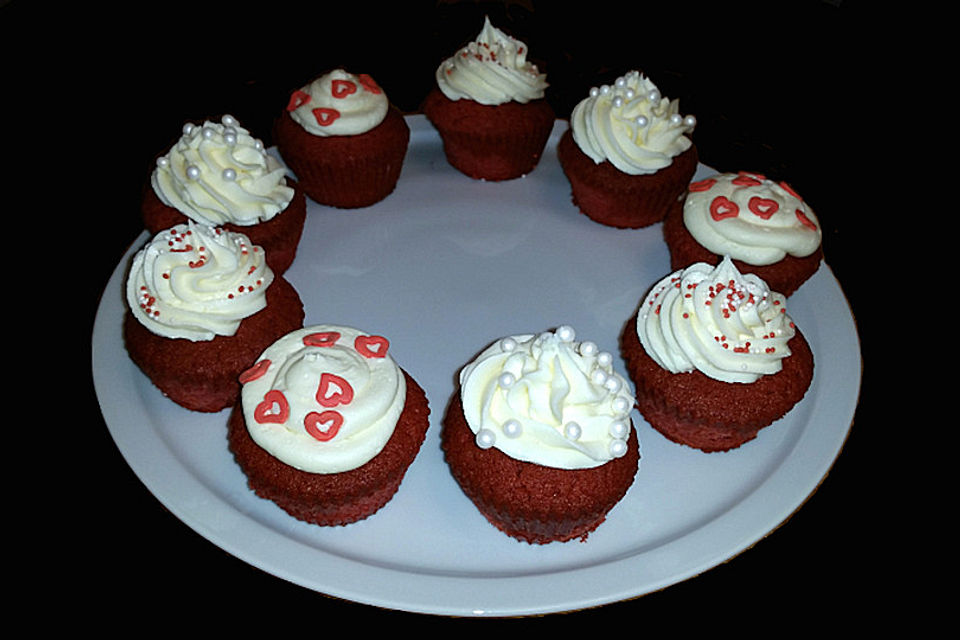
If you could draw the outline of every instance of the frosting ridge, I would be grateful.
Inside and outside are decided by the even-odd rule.
[[[540,73],[536,65],[527,59],[528,49],[524,43],[509,36],[492,25],[486,16],[484,26],[476,38],[440,64],[435,74],[438,87],[446,97],[452,100],[467,99],[486,105],[497,105],[512,101],[524,103],[543,98],[548,85],[545,74]]]
[[[465,417],[481,448],[496,447],[513,458],[546,466],[568,469],[596,467],[626,452],[626,441],[632,427],[629,415],[635,403],[627,381],[613,370],[611,354],[600,351],[595,343],[577,341],[572,327],[563,326],[553,332],[508,336],[492,344],[460,372],[461,398]]]
[[[697,370],[712,378],[726,382],[749,383],[782,369],[782,359],[790,355],[788,343],[797,331],[787,313],[785,296],[769,290],[765,282],[754,274],[740,274],[728,255],[716,266],[701,262],[676,271],[654,285],[641,304],[636,321],[637,334],[647,354],[663,368],[673,373],[682,373]]]
[[[241,376],[241,400],[247,427],[253,440],[272,455],[288,465],[310,473],[337,473],[358,468],[378,454],[390,438],[405,404],[406,386],[404,374],[388,353],[389,343],[385,338],[364,333],[352,328],[334,325],[315,325],[289,333],[266,349],[256,363]]]
[[[818,220],[812,209],[785,183],[777,183],[760,174],[740,172],[718,174],[691,184],[684,204],[683,217],[685,226],[698,243],[717,255],[726,255],[752,265],[770,265],[789,255],[804,257],[813,253],[821,245],[822,233]]]
[[[293,198],[294,190],[286,184],[285,169],[278,160],[267,154],[261,141],[256,139],[231,116],[226,115],[217,123],[207,121],[198,126],[190,123],[184,124],[182,136],[166,155],[159,158],[151,177],[152,188],[163,203],[176,209],[192,220],[211,225],[230,223],[247,226],[271,219],[285,208]]]
[[[389,108],[387,96],[368,74],[353,74],[341,69],[336,69],[315,79],[308,85],[294,92],[287,107],[290,116],[308,132],[320,137],[359,135],[376,127],[384,120]]]
[[[275,276],[266,263],[264,250],[250,243],[245,235],[190,221],[159,233],[134,256],[126,283],[126,298],[132,314],[153,333],[169,338],[182,338],[194,341],[211,340],[218,335],[233,335],[243,319],[256,313],[266,306],[265,293]]]
[[[575,106],[570,119],[572,135],[579,148],[597,164],[607,161],[622,172],[632,175],[650,174],[671,164],[673,158],[687,150],[693,144],[687,136],[697,125],[694,117],[680,115],[678,101],[664,97],[653,82],[635,70],[618,78],[613,85],[605,85],[591,89],[588,96]]]

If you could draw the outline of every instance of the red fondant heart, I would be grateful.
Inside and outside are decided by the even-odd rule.
[[[369,358],[381,358],[385,357],[389,348],[389,342],[385,337],[379,336],[361,336],[356,337],[354,344],[355,349],[363,356]]]
[[[737,177],[732,180],[732,184],[740,186],[759,186],[764,176],[757,174],[753,175],[745,173],[740,173]]]
[[[759,217],[766,220],[776,213],[779,208],[779,203],[771,199],[762,198],[758,196],[753,196],[748,202],[748,207],[750,211]]]
[[[344,98],[357,91],[357,85],[350,80],[336,79],[332,81],[331,94],[334,98],[340,99]]]
[[[719,221],[726,218],[737,217],[739,213],[739,206],[724,196],[718,196],[710,203],[710,214],[714,220]]]
[[[367,74],[359,74],[358,79],[365,89],[372,93],[376,94],[380,94],[381,90],[371,76]]]
[[[797,192],[793,190],[793,189],[788,183],[781,181],[778,185],[791,195],[798,199],[803,200],[802,199]]]
[[[270,359],[264,359],[257,363],[240,374],[239,381],[242,384],[255,380],[263,376],[268,369],[271,363]]]
[[[335,411],[324,411],[319,413],[315,412],[309,413],[304,419],[304,426],[309,435],[319,441],[324,442],[331,440],[336,436],[344,421],[343,416],[339,413]]]
[[[709,190],[717,181],[713,178],[709,178],[707,179],[692,183],[688,187],[690,192],[701,192]]]
[[[353,399],[354,391],[351,385],[343,378],[337,375],[325,372],[321,376],[317,391],[315,395],[317,401],[320,405],[328,408],[343,404],[349,404]]]
[[[339,111],[331,108],[317,108],[312,111],[317,122],[321,126],[329,126],[340,117]]]
[[[289,416],[289,405],[283,393],[278,390],[271,390],[266,393],[262,402],[258,404],[254,411],[254,417],[257,422],[261,424],[270,423],[282,423],[286,421]]]
[[[292,94],[287,106],[287,111],[292,111],[305,104],[309,103],[311,99],[310,95],[301,90],[297,90]]]
[[[801,209],[797,209],[795,213],[799,221],[805,226],[814,231],[816,231],[816,226],[813,222]]]
[[[305,335],[302,341],[305,346],[318,347],[326,347],[333,346],[341,336],[340,332],[333,331],[329,332],[318,332]]]

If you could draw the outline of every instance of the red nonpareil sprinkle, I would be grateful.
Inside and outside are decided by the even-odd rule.
[[[248,270],[248,275],[249,275],[253,274],[256,270],[256,265],[251,265]]]
[[[765,350],[766,353],[771,354],[775,352],[776,351],[775,347],[767,347]]]

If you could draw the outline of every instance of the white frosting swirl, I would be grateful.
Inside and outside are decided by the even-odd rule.
[[[640,341],[649,356],[672,374],[698,370],[712,378],[726,382],[750,383],[763,376],[781,371],[782,359],[790,355],[788,343],[797,331],[787,313],[784,295],[770,291],[765,282],[753,274],[740,274],[727,255],[718,266],[698,263],[677,271],[658,282],[647,295],[639,310],[636,327]]]
[[[717,255],[728,255],[751,265],[768,265],[779,261],[787,255],[802,257],[812,254],[821,244],[822,233],[817,217],[809,206],[786,184],[774,182],[758,174],[741,172],[719,174],[691,184],[683,209],[684,224],[691,234],[701,245]]]
[[[295,331],[285,336],[266,349],[256,364],[242,376],[242,406],[247,428],[254,441],[279,460],[302,471],[325,474],[342,472],[360,467],[378,454],[390,438],[405,404],[406,384],[403,372],[387,353],[389,344],[384,338],[367,334],[352,328],[332,325],[316,325]]]
[[[681,117],[677,100],[672,101],[662,96],[654,83],[638,72],[633,71],[615,80],[615,84],[592,88],[588,96],[576,105],[571,116],[572,135],[581,150],[597,164],[607,161],[622,172],[632,175],[650,174],[670,165],[674,157],[687,150],[693,144],[686,135],[692,132],[696,124],[694,116]]]
[[[363,74],[355,75],[339,68],[318,78],[292,95],[287,109],[291,117],[308,132],[317,136],[345,136],[362,134],[378,126],[384,119],[388,111],[389,103],[386,95],[370,76]]]
[[[551,467],[568,469],[596,467],[625,453],[631,426],[630,414],[635,402],[626,380],[612,369],[612,355],[600,351],[593,342],[576,342],[572,328],[562,327],[555,332],[505,337],[487,348],[460,372],[461,398],[466,420],[481,447],[494,446],[515,459]]]
[[[264,250],[250,243],[245,235],[191,222],[159,233],[134,256],[126,283],[126,298],[133,315],[153,333],[169,338],[182,338],[194,341],[212,340],[216,335],[229,336],[234,334],[242,320],[266,307],[265,293],[275,276],[266,263]]]
[[[261,141],[253,137],[230,115],[223,117],[221,123],[205,122],[199,126],[188,123],[183,127],[183,135],[164,157],[159,158],[151,179],[152,187],[161,201],[197,222],[213,225],[230,223],[247,226],[269,220],[285,209],[294,196],[294,190],[286,184],[285,169],[278,160],[267,154]]]
[[[492,25],[486,16],[483,28],[475,41],[469,43],[455,54],[441,63],[435,74],[438,87],[446,97],[452,100],[467,99],[486,105],[496,105],[513,101],[524,103],[543,98],[548,84],[536,65],[527,60],[527,48],[524,43],[509,36]]]

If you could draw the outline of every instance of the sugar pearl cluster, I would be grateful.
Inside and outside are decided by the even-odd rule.
[[[229,149],[234,149],[237,145],[240,135],[246,131],[239,127],[238,121],[232,115],[224,115],[221,119],[222,128],[215,127],[208,123],[200,126],[187,122],[182,129],[182,140],[186,142],[200,137],[205,141],[219,141]],[[251,168],[231,154],[230,156],[237,166],[224,167],[221,171],[220,177],[224,180],[232,182],[238,178],[238,169]],[[203,175],[202,168],[196,164],[187,164],[184,169],[185,176],[188,180],[195,181],[200,180]],[[170,167],[170,161],[168,157],[164,156],[157,159],[157,168],[166,169]],[[257,151],[264,152],[264,147],[262,141],[253,139],[252,145]]]
[[[651,84],[646,91],[638,91],[635,85],[646,83],[644,78],[633,71],[629,76],[618,77],[614,84],[591,88],[589,95],[592,98],[606,97],[612,106],[621,113],[621,118],[629,121],[639,130],[646,128],[659,118],[665,118],[671,127],[693,129],[697,123],[696,118],[692,115],[683,116],[678,113],[669,113],[670,101],[664,98],[659,90]],[[625,114],[635,114],[628,117]]]

